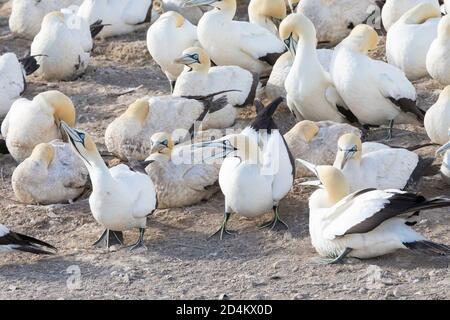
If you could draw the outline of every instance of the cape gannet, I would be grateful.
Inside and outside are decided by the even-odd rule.
[[[14,101],[20,98],[21,94],[26,90],[26,76],[31,74],[36,71],[39,66],[36,61],[35,57],[29,56],[19,59],[17,57],[14,53],[6,53],[0,56],[0,121],[5,117]]]
[[[442,178],[444,182],[450,185],[450,142],[447,142],[447,143],[437,150],[436,154],[438,155],[442,155],[443,154],[442,164],[440,170]],[[448,131],[448,138],[450,138],[450,128]]]
[[[223,66],[211,67],[211,61],[209,56],[205,50],[199,47],[192,47],[183,51],[182,56],[175,60],[175,62],[185,65],[185,69],[182,74],[178,77],[173,93],[174,96],[205,96],[215,92],[230,90],[235,90],[225,94],[228,101],[228,106],[217,112],[217,116],[223,115],[224,117],[228,113],[237,113],[231,107],[242,107],[253,104],[259,82],[259,76],[237,66]]]
[[[376,0],[342,0],[338,1],[332,0],[301,0],[298,5],[297,9],[297,13],[301,13],[307,16],[313,23],[317,31],[317,38],[319,43],[325,43],[331,46],[335,45],[345,38],[356,25],[369,22],[377,23],[375,18],[379,10]]]
[[[172,11],[177,12],[188,20],[191,24],[197,25],[204,13],[203,9],[199,7],[184,7],[184,0],[153,0],[153,8],[157,13],[161,15],[167,12]]]
[[[218,152],[212,157],[217,158],[225,158],[221,167],[219,175],[219,183],[225,198],[225,207],[224,220],[220,228],[213,236],[218,235],[222,240],[224,235],[230,233],[226,226],[232,213],[247,217],[255,217],[260,216],[272,209],[274,213],[274,219],[261,226],[273,229],[279,225],[287,228],[287,226],[280,218],[278,210],[280,201],[285,197],[290,190],[294,181],[295,167],[293,158],[272,117],[282,99],[277,99],[259,113],[254,121],[240,134],[229,135],[217,140],[194,145],[194,148],[214,148]]]
[[[177,12],[171,11],[165,13],[159,17],[157,21],[150,26],[147,33],[147,46],[151,56],[160,67],[170,82],[172,90],[174,87],[177,79],[183,70],[183,65],[175,62],[174,61],[180,57],[185,49],[195,46],[198,42],[197,37],[197,28],[193,25]]]
[[[217,65],[236,65],[255,73],[260,74],[269,74],[278,57],[285,52],[284,46],[277,36],[261,26],[247,22],[232,20],[236,12],[236,0],[186,0],[186,6],[192,6],[209,5],[214,7],[214,9],[205,13],[198,23],[197,34],[201,45],[209,54],[213,62]]]
[[[11,231],[6,227],[2,224],[0,224],[0,253],[14,252],[14,251],[31,253],[36,254],[45,254],[50,255],[55,253],[56,248],[49,244],[45,242],[29,236]]]
[[[341,170],[346,178],[351,192],[367,188],[388,189],[411,189],[415,188],[423,173],[433,162],[434,158],[428,158],[422,159],[416,153],[400,148],[388,148],[363,154],[361,139],[356,135],[350,133],[342,136],[338,142],[338,151],[333,166]]]
[[[328,264],[339,263],[346,257],[353,257],[361,259],[373,258],[394,252],[400,249],[407,249],[423,251],[435,255],[449,255],[450,247],[429,241],[415,231],[411,227],[414,223],[398,216],[403,215],[414,215],[419,211],[450,206],[450,199],[444,198],[427,199],[421,195],[395,190],[388,190],[366,189],[349,194],[349,187],[343,174],[339,169],[329,166],[318,166],[316,170],[324,188],[314,192],[310,198],[309,203],[310,212],[309,227],[312,244],[316,250],[323,259],[319,259],[319,263]]]
[[[141,99],[130,105],[126,112],[112,122],[107,128],[105,134],[105,143],[109,152],[124,160],[144,160],[150,154],[151,148],[151,138],[153,134],[161,131],[172,132],[177,129],[183,137],[193,133],[196,124],[201,123],[202,129],[207,130],[209,118],[217,124],[222,124],[221,128],[226,128],[232,125],[235,120],[235,116],[216,119],[214,113],[227,105],[227,99],[223,97],[214,100],[215,94],[203,98],[198,100],[189,98],[168,96],[153,97],[149,99]]]
[[[32,204],[41,204],[45,205],[49,204],[66,203],[74,200],[82,194],[88,181],[88,173],[82,161],[73,153],[69,144],[58,142],[60,141],[53,141],[49,143],[42,143],[36,146],[30,156],[17,166],[12,175],[12,186],[17,199],[23,203]]]
[[[73,23],[72,14],[67,19],[63,12],[50,12],[43,20],[41,29],[34,39],[31,45],[31,55],[41,55],[36,58],[40,66],[36,73],[40,76],[47,80],[71,80],[75,79],[84,73],[88,65],[93,44],[89,27],[81,18],[78,23]]]
[[[440,7],[438,0],[386,0],[386,1],[382,9],[382,19],[383,25],[386,31],[389,31],[392,25],[398,21],[405,13],[419,4],[424,3],[428,3],[434,5],[438,10]]]
[[[156,19],[156,15],[152,10],[152,0],[84,0],[80,6],[77,15],[85,19],[90,25],[97,21],[101,20],[105,27],[99,34],[99,37],[103,38],[130,33],[144,26],[144,24]]]
[[[441,145],[445,144],[448,140],[448,128],[450,128],[450,84],[442,91],[437,102],[426,112],[425,117],[424,123],[427,134],[432,142]]]
[[[388,31],[386,41],[386,54],[388,62],[404,71],[408,79],[413,80],[419,79],[428,75],[426,64],[426,59],[428,51],[433,41],[437,36],[437,28],[441,18],[440,10],[430,3],[422,3],[405,13]]]
[[[8,149],[12,156],[17,162],[21,162],[30,156],[35,146],[41,143],[49,142],[57,139],[61,139],[61,134],[58,128],[59,122],[62,120],[71,125],[75,125],[76,117],[75,108],[70,98],[58,91],[53,90],[38,94],[32,101],[22,98],[15,101],[12,106],[1,125],[1,134],[5,138]]]
[[[9,27],[13,34],[23,37],[27,39],[32,39],[36,36],[40,29],[43,18],[49,13],[54,11],[58,11],[63,8],[73,5],[80,5],[84,0],[38,0],[40,1],[32,0],[13,0],[12,5],[12,11],[9,20]]]
[[[259,25],[263,27],[278,37],[278,26],[282,20],[286,17],[286,5],[284,0],[251,0],[248,6],[248,10],[249,22]]]
[[[133,250],[144,247],[144,235],[148,217],[155,211],[157,204],[157,199],[154,185],[150,177],[145,174],[131,171],[129,167],[122,164],[109,169],[101,157],[90,135],[85,132],[70,128],[63,120],[60,127],[66,134],[74,152],[81,158],[89,172],[92,185],[92,193],[89,199],[90,209],[96,221],[107,229],[94,245],[101,245],[105,243],[107,248],[115,244],[123,245],[123,238],[122,231],[138,228],[140,232],[139,238],[136,243],[129,247]]]
[[[443,16],[438,26],[438,33],[437,38],[433,41],[427,54],[426,61],[426,65],[428,73],[442,84],[446,85],[450,85],[450,54],[449,56],[450,48],[450,15]]]
[[[381,125],[389,123],[390,127],[388,139],[392,136],[392,128],[394,121],[398,123],[416,123],[423,120],[424,112],[416,106],[417,93],[414,87],[401,70],[382,61],[370,59],[367,55],[368,51],[376,48],[378,41],[378,36],[374,29],[367,25],[360,25],[355,27],[349,36],[336,48],[331,68],[332,79],[340,95],[349,108],[362,124],[375,125]],[[366,102],[361,105],[361,101]]]
[[[280,24],[280,36],[286,46],[295,57],[293,65],[286,79],[285,84],[287,95],[287,105],[298,121],[302,119],[316,121],[328,120],[336,122],[357,122],[357,120],[342,100],[333,84],[330,75],[323,68],[318,58],[316,47],[317,41],[315,28],[312,22],[303,14],[291,14]]]
[[[207,164],[201,159],[191,158],[191,145],[174,146],[174,142],[170,134],[161,132],[153,135],[151,139],[152,147],[152,153],[144,162],[147,166],[145,170],[151,178],[155,185],[158,198],[158,209],[190,206],[209,199],[220,190],[218,183],[220,165],[214,164]]]

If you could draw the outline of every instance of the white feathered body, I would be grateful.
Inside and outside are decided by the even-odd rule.
[[[0,120],[4,118],[10,109],[11,106],[16,99],[20,98],[21,93],[25,90],[25,71],[14,53],[4,53],[0,58]]]
[[[382,10],[382,19],[383,25],[388,32],[392,25],[396,23],[401,17],[405,13],[417,5],[421,3],[430,3],[436,5],[437,8],[439,8],[439,0],[387,0]]]
[[[443,34],[438,34],[438,36],[432,43],[427,54],[426,61],[426,65],[428,73],[435,79],[439,81],[442,85],[450,85],[450,35],[450,30]],[[441,24],[446,23],[447,25],[447,29],[449,29],[450,21],[449,23],[450,18],[447,16],[441,19]]]
[[[450,96],[448,95],[441,94],[437,102],[429,109],[425,115],[424,124],[427,134],[433,143],[436,143],[442,145],[446,144],[449,140],[448,131],[450,127]],[[450,92],[450,89],[447,90]]]

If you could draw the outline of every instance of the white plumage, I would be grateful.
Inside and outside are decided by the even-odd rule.
[[[184,0],[153,0],[153,9],[157,11],[158,13],[162,14],[171,11],[177,12],[187,19],[191,24],[197,25],[199,20],[200,20],[204,13],[203,8],[197,7],[184,7]]]
[[[14,53],[4,53],[0,58],[0,119],[4,118],[8,112],[13,102],[20,97],[25,88],[25,78],[26,74],[24,69]]]
[[[286,16],[286,6],[284,0],[251,0],[248,7],[249,22],[259,25],[272,33],[278,37],[278,29],[277,22],[283,20]]]
[[[408,11],[413,8],[417,5],[423,3],[428,3],[433,5],[437,8],[439,8],[439,0],[387,0],[383,7],[382,12],[382,20],[384,28],[388,31],[394,23],[396,23],[402,16],[404,14]]]
[[[438,26],[438,34],[436,39],[432,43],[427,54],[426,61],[426,65],[428,73],[442,84],[446,85],[450,85],[450,55],[448,54],[450,51],[450,15],[443,16]]]
[[[447,86],[441,93],[437,102],[429,109],[425,115],[424,123],[426,131],[428,135],[432,142],[441,145],[445,144],[448,140],[448,130],[450,127],[450,86]]]

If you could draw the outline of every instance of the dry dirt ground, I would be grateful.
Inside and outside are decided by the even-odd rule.
[[[0,262],[0,299],[217,299],[226,297],[233,299],[450,299],[450,277],[449,260],[401,252],[376,259],[361,261],[352,259],[341,265],[327,266],[310,265],[310,259],[315,256],[308,234],[308,213],[307,200],[312,190],[299,187],[299,180],[289,195],[281,204],[281,213],[290,226],[289,232],[279,233],[258,230],[257,226],[270,216],[255,220],[232,218],[230,226],[238,231],[238,235],[226,241],[208,241],[207,237],[221,223],[223,207],[223,195],[218,195],[209,202],[183,209],[160,210],[149,219],[146,237],[147,252],[131,253],[124,249],[108,252],[90,247],[103,230],[91,216],[87,200],[82,200],[72,205],[26,206],[15,202],[10,180],[16,165],[10,156],[0,156],[0,221],[15,230],[39,237],[57,246],[59,250],[57,255],[50,257],[39,257],[18,254],[2,255]],[[48,83],[31,76],[25,97],[30,98],[42,91],[55,88],[72,97],[77,109],[79,127],[93,134],[100,148],[105,151],[103,137],[106,126],[137,98],[147,95],[169,94],[165,78],[146,50],[145,31],[132,34],[103,41],[97,40],[92,63],[84,76],[76,81]],[[417,229],[427,237],[438,242],[450,244],[450,221],[449,210],[435,210],[423,214]],[[29,48],[30,42],[9,37],[7,21],[10,9],[6,0],[0,1],[0,52],[13,51],[22,56]],[[442,88],[433,81],[426,79],[415,83],[420,95],[420,107],[427,108],[433,104]],[[449,194],[450,189],[443,184],[437,174],[426,178],[420,190],[427,195]],[[413,145],[426,141],[422,128],[412,128],[416,133],[398,133],[392,145]],[[276,117],[284,131],[294,124],[288,112],[282,109]],[[244,110],[237,126],[245,124],[254,113],[250,110]],[[134,241],[139,235],[135,232],[126,232],[126,243]],[[435,147],[420,149],[422,154],[433,155]],[[119,94],[141,85],[141,89],[126,95]],[[242,4],[240,18],[245,15]],[[383,56],[381,44],[378,56]]]

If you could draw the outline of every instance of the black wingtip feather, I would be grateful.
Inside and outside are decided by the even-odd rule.
[[[23,66],[23,67],[27,76],[33,74],[40,66],[35,58],[38,56],[43,56],[41,55],[36,55],[34,56],[28,55],[18,60]]]
[[[54,254],[57,250],[55,247],[41,240],[23,234],[12,232],[10,232],[0,238],[0,245],[12,247],[14,250],[19,251],[27,252],[37,254]]]
[[[0,139],[0,154],[9,154],[9,151],[6,144],[6,141],[2,139]]]
[[[414,191],[416,190],[421,179],[424,175],[427,170],[431,167],[435,159],[434,157],[426,157],[428,158],[419,157],[419,159],[418,163],[416,167],[412,173],[404,189],[410,191]]]
[[[417,241],[413,242],[403,243],[408,249],[413,250],[421,251],[429,254],[441,256],[446,256],[450,255],[450,247],[446,245],[437,243],[430,241],[424,240],[422,241]]]
[[[102,20],[98,20],[91,24],[90,27],[91,38],[93,39],[101,32],[106,25],[107,24],[102,24]]]
[[[236,106],[239,107],[245,107],[245,106],[253,104],[255,100],[259,82],[260,81],[260,77],[258,74],[254,73],[251,75],[253,76],[253,80],[251,88],[246,100],[242,105]]]
[[[281,96],[273,101],[266,107],[259,111],[256,117],[250,126],[256,131],[263,130],[268,130],[268,134],[272,130],[277,129],[276,125],[272,118],[275,112],[284,99]],[[262,103],[258,99],[258,104],[257,109],[261,107]]]

